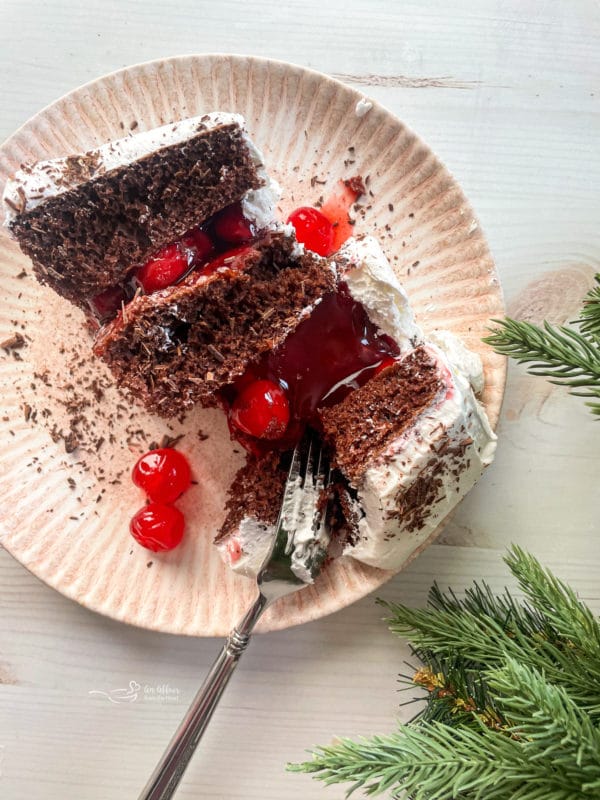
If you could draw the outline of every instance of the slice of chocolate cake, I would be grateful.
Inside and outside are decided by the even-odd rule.
[[[148,408],[164,416],[177,415],[197,403],[212,407],[219,402],[218,390],[241,375],[249,363],[278,345],[299,323],[309,307],[335,288],[335,277],[326,260],[310,252],[298,253],[293,239],[282,233],[274,233],[253,244],[225,254],[202,270],[192,273],[181,283],[150,295],[139,295],[123,308],[114,320],[100,330],[93,351],[108,364],[117,381]]]
[[[31,258],[37,278],[74,303],[85,309],[96,297],[125,284],[133,272],[164,247],[227,206],[241,200],[246,200],[246,216],[263,228],[265,204],[257,192],[267,182],[260,155],[245,132],[243,118],[238,115],[216,112],[137,134],[110,143],[84,154],[23,166],[6,186],[3,198],[7,225],[23,251]],[[272,209],[267,201],[266,216],[272,221]]]
[[[381,356],[373,369],[354,370],[344,382],[329,372],[329,390],[322,380],[323,374],[306,376],[308,383],[300,388],[304,396],[317,392],[308,421],[321,432],[337,475],[335,486],[338,527],[337,544],[343,536],[343,552],[377,568],[398,569],[428,539],[441,521],[470,489],[493,458],[496,438],[472,389],[481,390],[482,362],[447,331],[427,341],[415,324],[406,298],[376,241],[368,239],[350,241],[337,255],[339,294],[359,303],[368,320],[378,319],[381,327],[370,330],[352,313],[358,353],[369,346]],[[226,561],[237,571],[251,576],[261,564],[273,534],[273,513],[267,512],[255,490],[257,483],[266,485],[281,498],[286,463],[274,458],[250,460],[235,478],[223,526],[215,541]],[[270,355],[272,361],[286,346],[286,341]],[[300,326],[289,339],[303,334]],[[320,361],[313,350],[313,361]]]

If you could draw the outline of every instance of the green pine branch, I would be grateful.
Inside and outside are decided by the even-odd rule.
[[[581,331],[586,335],[594,337],[600,342],[600,272],[594,277],[598,285],[591,290],[585,298],[579,321]]]
[[[499,696],[499,703],[506,717],[512,721],[509,731],[522,745],[523,750],[530,761],[551,762],[554,769],[568,781],[575,784],[586,771],[585,788],[600,790],[600,729],[594,726],[590,717],[578,706],[564,689],[549,684],[544,674],[524,666],[509,657],[503,667],[489,673],[488,678],[491,689]]]
[[[409,797],[413,800],[449,800],[455,798],[481,798],[487,800],[568,800],[597,798],[598,756],[590,763],[582,764],[576,776],[558,765],[549,767],[547,760],[531,758],[527,749],[518,739],[500,736],[485,728],[480,731],[433,722],[425,726],[405,726],[399,731],[388,736],[376,736],[356,741],[343,739],[333,745],[316,748],[312,761],[289,766],[290,771],[311,773],[326,784],[351,783],[349,794],[361,787],[368,796],[390,791],[393,797]],[[591,765],[590,775],[585,769]]]
[[[524,631],[513,619],[504,620],[500,614],[496,616],[464,610],[410,609],[406,607],[390,604],[391,617],[388,621],[391,631],[404,638],[408,638],[420,654],[432,653],[448,657],[455,655],[462,659],[464,668],[472,672],[499,665],[510,657],[534,669],[545,671],[550,680],[568,689],[581,705],[600,718],[600,661],[592,659],[572,641],[563,637],[552,627],[550,636],[542,629],[535,631],[532,619],[530,632]]]
[[[313,750],[311,761],[289,766],[292,771],[309,773],[328,784],[347,783],[372,795],[390,791],[392,796],[423,800],[580,800],[600,796],[600,622],[572,591],[523,550],[513,547],[505,560],[526,596],[526,602],[518,603],[508,592],[496,597],[486,585],[475,584],[461,600],[452,592],[442,593],[436,585],[431,590],[428,609],[416,611],[397,604],[384,604],[390,615],[388,623],[392,632],[409,638],[422,666],[403,680],[407,688],[424,688],[427,702],[423,711],[411,722],[392,734],[353,741],[347,739]]]
[[[594,414],[600,416],[600,273],[595,276],[597,285],[586,295],[577,328],[550,325],[547,321],[541,326],[508,318],[493,321],[497,325],[483,341],[493,347],[497,353],[511,357],[521,364],[532,364],[527,368],[531,375],[548,377],[552,383],[569,387],[571,394],[590,399],[586,403]]]
[[[600,622],[585,604],[580,601],[573,589],[542,567],[536,559],[514,544],[505,559],[512,573],[517,579],[521,588],[534,608],[538,610],[540,620],[548,621],[548,630],[556,631],[558,637],[564,641],[569,642],[569,648],[577,652],[577,658],[585,658],[598,676],[600,683]]]

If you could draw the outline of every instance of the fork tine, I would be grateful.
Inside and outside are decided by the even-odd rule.
[[[321,445],[318,449],[317,464],[313,474],[313,479],[316,491],[319,493],[329,484],[329,467],[323,454],[323,449]]]
[[[306,457],[303,479],[303,486],[306,486],[306,481],[314,482],[315,470],[315,437],[312,432],[308,434],[308,447]],[[317,448],[319,461],[320,459],[320,448]]]
[[[311,582],[318,573],[323,562],[329,540],[327,516],[327,503],[321,502],[321,494],[328,484],[330,471],[322,452],[320,441],[316,434],[307,430],[294,451],[283,494],[282,503],[276,525],[275,537],[270,554],[265,560],[258,575],[258,586],[269,602]]]
[[[291,487],[295,487],[298,480],[301,476],[302,456],[302,440],[294,449],[286,483],[285,492],[287,493]]]

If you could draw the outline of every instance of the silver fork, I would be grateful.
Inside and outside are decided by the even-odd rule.
[[[250,639],[251,633],[262,614],[272,603],[302,588],[316,577],[323,561],[329,539],[323,493],[329,482],[329,469],[325,462],[317,438],[308,432],[294,451],[272,547],[257,576],[258,597],[238,625],[234,628],[158,764],[138,800],[167,800],[172,797],[229,680]]]

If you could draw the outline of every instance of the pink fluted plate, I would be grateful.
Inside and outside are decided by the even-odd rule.
[[[225,635],[247,607],[255,591],[253,583],[225,568],[211,541],[222,519],[227,489],[244,456],[231,442],[222,412],[198,409],[172,425],[135,407],[115,389],[105,368],[92,359],[83,314],[34,280],[29,261],[3,231],[0,235],[0,343],[21,333],[25,346],[0,352],[0,391],[2,396],[0,470],[0,535],[3,546],[37,577],[87,608],[134,625],[183,635]],[[419,322],[426,330],[441,327],[452,330],[483,357],[486,381],[483,401],[493,425],[497,419],[504,389],[505,362],[480,342],[490,318],[504,314],[502,293],[486,240],[460,187],[424,142],[376,102],[362,117],[355,112],[362,94],[329,77],[285,63],[243,56],[206,55],[175,58],[134,66],[99,79],[68,94],[33,117],[0,148],[0,188],[21,163],[81,152],[126,134],[213,110],[237,111],[245,116],[251,136],[264,152],[269,170],[283,186],[282,214],[327,194],[341,177],[370,175],[370,207],[355,229],[377,234],[412,301]],[[170,553],[157,556],[139,547],[128,534],[128,521],[144,499],[128,478],[133,462],[153,442],[183,434],[178,447],[190,457],[197,482],[180,502],[189,526],[183,545]],[[260,630],[278,629],[315,619],[344,607],[381,586],[392,574],[343,558],[332,563],[312,586],[286,599],[265,614]],[[415,535],[413,556],[433,540]]]

